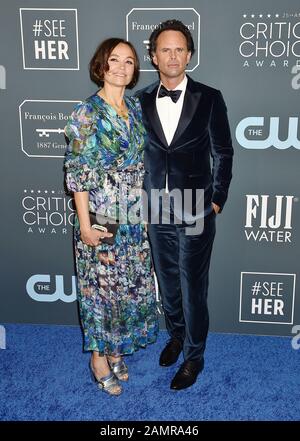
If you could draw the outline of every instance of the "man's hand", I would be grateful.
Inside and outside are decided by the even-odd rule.
[[[218,214],[220,210],[220,207],[216,204],[212,202],[212,206],[215,213]]]

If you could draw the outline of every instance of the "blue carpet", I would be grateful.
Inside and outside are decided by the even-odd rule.
[[[94,420],[101,421],[156,420],[160,421],[245,420],[278,420],[291,421],[300,419],[300,381],[299,370],[300,352],[292,349],[291,338],[224,334],[209,334],[207,346],[205,368],[195,385],[188,389],[177,392],[169,389],[169,384],[181,361],[169,368],[158,367],[159,354],[167,339],[166,331],[161,332],[157,343],[126,358],[130,372],[130,381],[124,385],[124,393],[118,397],[111,397],[98,390],[96,385],[91,382],[88,369],[89,354],[82,352],[82,340],[80,327],[35,325],[9,325],[5,326],[7,334],[7,350],[0,350],[1,365],[0,390],[0,420],[5,421],[20,420],[41,421],[87,421]]]

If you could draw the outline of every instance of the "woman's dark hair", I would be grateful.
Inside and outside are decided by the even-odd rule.
[[[119,38],[109,38],[102,42],[97,48],[89,64],[89,68],[90,76],[91,80],[99,86],[103,86],[104,80],[104,73],[109,70],[108,60],[112,52],[119,43],[125,44],[130,47],[133,53],[134,59],[134,71],[132,80],[126,87],[131,89],[135,86],[138,80],[139,76],[139,61],[138,56],[134,47],[131,43],[123,39]]]
[[[160,24],[159,27],[154,30],[150,36],[150,41],[149,52],[151,59],[156,50],[157,40],[159,36],[162,32],[170,30],[182,32],[181,33],[185,36],[187,44],[188,51],[193,55],[195,51],[194,42],[190,31],[181,21],[174,19],[168,20]]]

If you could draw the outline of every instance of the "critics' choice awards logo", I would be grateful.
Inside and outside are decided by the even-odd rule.
[[[28,234],[34,234],[49,235],[66,234],[73,231],[72,230],[74,223],[75,208],[73,199],[66,196],[63,190],[29,190],[25,189],[21,200],[22,212],[22,218]]]
[[[76,277],[73,275],[71,279],[66,280],[66,278],[62,275],[34,274],[27,280],[26,287],[26,291],[30,298],[38,302],[54,302],[59,300],[66,303],[70,303],[76,301]]]
[[[289,117],[286,121],[286,118],[272,117],[268,118],[252,116],[253,117],[246,117],[239,122],[236,128],[236,139],[241,146],[248,149],[265,149],[272,147],[283,150],[292,147],[296,149],[300,149],[300,142],[298,138],[299,117]]]
[[[300,14],[290,14],[286,13],[280,14],[263,14],[258,13],[254,14],[244,14],[242,18],[242,23],[239,30],[240,36],[239,53],[242,58],[243,67],[247,68],[251,67],[258,68],[290,68],[296,64],[300,64]]]
[[[74,105],[80,101],[40,100],[24,100],[19,107],[21,146],[23,152],[29,157],[52,158],[63,158],[66,150],[66,140],[64,136],[64,128],[67,123],[69,116],[72,112]]]
[[[286,196],[278,195],[274,196],[266,195],[246,195],[246,211],[245,234],[247,241],[261,242],[263,243],[267,242],[288,243],[292,243],[292,222],[293,202],[299,200],[291,195]]]
[[[156,71],[155,70],[151,63],[150,57],[148,53],[149,42],[149,38],[153,30],[159,27],[161,23],[171,18],[181,20],[189,29],[193,37],[195,45],[195,53],[188,66],[187,72],[190,72],[196,69],[200,62],[200,14],[193,8],[134,8],[126,15],[126,37],[136,48],[140,61],[140,70],[143,71]]]
[[[77,9],[50,9],[20,8],[20,21],[23,61],[23,68],[34,70],[79,70],[78,32]]]
[[[244,322],[282,324],[293,324],[294,316],[295,286],[296,278],[296,274],[276,273],[250,272],[241,272],[240,302],[239,321]]]

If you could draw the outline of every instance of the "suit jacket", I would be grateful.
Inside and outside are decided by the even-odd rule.
[[[159,81],[136,93],[141,102],[144,123],[148,134],[148,139],[145,149],[145,175],[144,186],[149,196],[152,188],[161,190],[165,187],[166,173],[168,174],[169,192],[176,188],[182,191],[190,188],[194,193],[196,189],[204,189],[204,201],[205,215],[212,212],[212,201],[222,208],[227,198],[229,185],[232,177],[232,164],[233,150],[226,108],[221,92],[203,84],[193,81],[189,76],[181,116],[171,144],[168,146],[156,108],[156,98]]]

